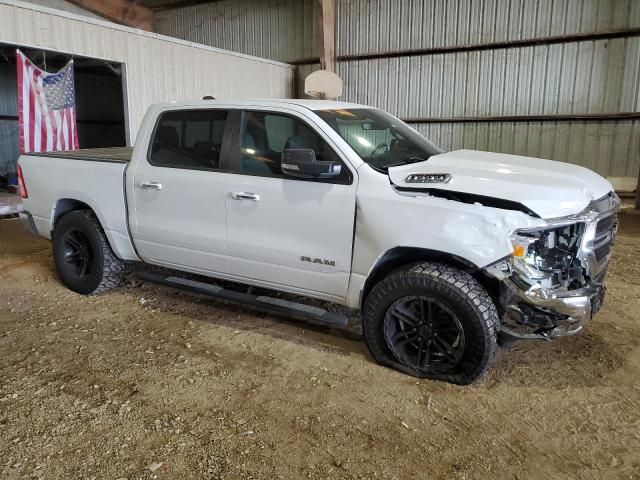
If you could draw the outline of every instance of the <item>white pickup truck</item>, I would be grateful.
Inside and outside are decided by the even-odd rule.
[[[348,316],[290,300],[291,295],[256,294],[256,287],[337,303],[361,311],[364,338],[376,361],[415,376],[465,384],[479,378],[493,361],[499,339],[546,339],[578,333],[599,309],[604,295],[604,279],[617,226],[618,199],[608,181],[588,169],[558,162],[470,150],[444,152],[397,118],[375,108],[340,102],[301,100],[264,101],[204,101],[155,105],[149,110],[140,129],[135,147],[24,155],[19,160],[19,181],[24,202],[23,221],[32,232],[52,239],[55,265],[62,282],[77,293],[92,294],[117,286],[128,265],[138,262],[171,268],[176,274],[140,273],[148,280],[331,325],[345,325]],[[224,280],[221,286],[182,272]]]

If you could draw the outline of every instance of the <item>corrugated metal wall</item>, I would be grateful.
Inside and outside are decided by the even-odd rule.
[[[133,143],[138,128],[149,105],[158,102],[178,100],[198,99],[207,94],[222,98],[286,98],[292,95],[294,68],[288,65],[268,60],[216,49],[124,27],[108,22],[88,18],[24,3],[4,0],[0,2],[0,43],[35,47],[89,57],[124,63],[126,67],[126,92],[128,101],[129,141]]]
[[[425,48],[439,48],[576,34],[585,34],[640,27],[640,0],[471,0],[448,1],[338,0],[337,54],[344,59],[338,63],[338,70],[345,82],[344,99],[380,107],[402,118],[457,119],[468,117],[519,116],[566,114],[603,114],[640,111],[640,37],[582,41],[522,47],[503,48],[373,59],[349,60],[348,56]],[[470,148],[556,159],[586,166],[610,177],[637,177],[640,166],[640,122],[636,120],[591,121],[549,121],[515,122],[503,121],[422,123],[413,126],[446,149]]]
[[[489,121],[469,122],[469,117],[587,114],[611,114],[640,111],[640,36],[494,48],[484,48],[484,44],[561,36],[593,34],[640,27],[640,0],[337,0],[337,68],[346,85],[342,100],[374,105],[403,118],[427,118],[433,123],[413,123],[414,127],[447,149],[469,148],[549,158],[583,165],[609,177],[624,177],[635,185],[640,167],[640,120]],[[315,23],[316,0],[226,0],[214,3],[164,12],[157,26],[158,31],[182,38],[290,62],[317,58]],[[463,46],[465,51],[422,54],[392,58],[352,59],[354,55],[385,53],[419,49],[449,49]],[[306,62],[299,67],[298,91],[303,92],[304,77],[320,66]]]
[[[389,110],[402,117],[459,117],[630,112],[640,110],[638,66],[640,59],[640,37],[516,48],[341,62],[339,71],[345,82],[345,97],[364,101]]]
[[[365,53],[468,44],[543,37],[610,30],[638,26],[640,11],[640,3],[636,0],[399,0],[337,0],[338,14],[338,24],[337,49],[339,54]]]
[[[155,24],[155,31],[182,39],[257,56],[287,62],[317,56],[315,15],[319,3],[315,0],[224,0],[211,3],[166,11],[159,14]]]

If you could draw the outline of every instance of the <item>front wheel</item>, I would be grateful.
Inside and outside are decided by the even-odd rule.
[[[418,377],[447,381],[458,384],[469,384],[484,374],[494,359],[497,346],[497,335],[499,328],[499,318],[494,303],[481,285],[469,274],[443,264],[421,263],[404,267],[394,272],[375,286],[367,297],[363,312],[363,331],[369,350],[378,362]]]
[[[66,214],[57,221],[52,237],[54,262],[60,278],[67,287],[80,294],[92,294],[99,293],[118,286],[126,269],[126,264],[114,255],[103,230],[93,213],[87,210],[78,210]]]

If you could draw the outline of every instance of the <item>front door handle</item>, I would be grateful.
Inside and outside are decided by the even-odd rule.
[[[236,200],[248,200],[258,202],[260,199],[259,195],[254,193],[248,192],[231,192],[231,197]]]
[[[150,189],[161,190],[162,188],[162,184],[160,183],[148,181],[147,182],[143,182],[139,184],[139,187],[143,189]]]

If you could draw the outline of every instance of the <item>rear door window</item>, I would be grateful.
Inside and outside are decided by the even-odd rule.
[[[225,110],[178,110],[161,114],[155,129],[148,158],[150,164],[163,167],[193,169],[217,170],[221,168],[222,146],[229,112]]]

